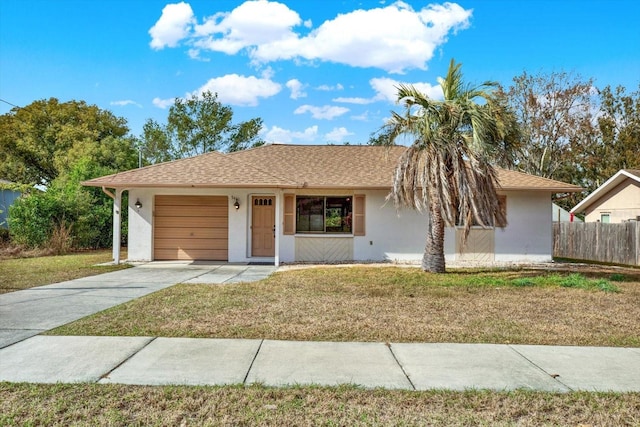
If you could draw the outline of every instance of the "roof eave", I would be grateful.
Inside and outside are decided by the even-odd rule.
[[[173,183],[169,184],[163,183],[118,183],[108,182],[104,183],[92,182],[81,182],[83,186],[93,187],[118,188],[126,188],[130,189],[137,188],[179,188],[183,189],[188,188],[257,188],[298,188],[299,186],[292,184],[274,184],[270,183],[250,184],[207,184]]]
[[[570,213],[578,213],[586,211],[587,208],[597,201],[600,197],[608,192],[611,188],[616,186],[623,182],[628,178],[640,182],[640,178],[635,175],[630,173],[623,169],[615,174],[599,187],[590,194],[573,208],[570,211]]]

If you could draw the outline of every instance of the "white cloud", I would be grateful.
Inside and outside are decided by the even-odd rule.
[[[245,1],[230,12],[220,12],[208,18],[200,25],[193,26],[188,42],[197,48],[233,54],[244,50],[254,63],[266,63],[277,60],[316,61],[332,62],[357,67],[375,67],[394,73],[402,73],[408,69],[425,69],[437,48],[446,42],[449,34],[468,28],[472,10],[467,10],[455,3],[430,4],[419,10],[415,10],[404,2],[397,2],[387,6],[365,10],[361,9],[339,15],[304,33],[295,31],[297,27],[310,29],[312,24],[309,20],[303,21],[297,12],[279,2],[263,0]],[[166,6],[160,19],[151,30],[153,48],[173,47],[186,36],[192,25],[191,7],[184,3]],[[180,14],[167,11],[170,6],[180,10]]]
[[[350,116],[352,120],[361,121],[368,121],[369,119],[369,113],[370,112],[366,111],[365,112],[359,115]]]
[[[291,90],[290,98],[296,99],[308,96],[304,89],[306,86],[296,79],[292,79],[287,81],[285,85]]]
[[[334,86],[326,85],[322,85],[317,87],[316,89],[322,91],[337,91],[342,90],[344,89],[343,85],[339,84],[338,84]]]
[[[316,139],[318,132],[318,126],[313,126],[306,129],[303,132],[293,131],[281,128],[277,126],[272,126],[269,130],[264,133],[263,137],[266,142],[281,143],[306,142],[307,143],[312,142]]]
[[[358,67],[375,67],[394,73],[401,73],[410,68],[427,69],[426,63],[431,59],[436,48],[446,42],[448,34],[468,27],[471,12],[454,3],[446,3],[442,5],[429,5],[419,11],[415,11],[405,3],[398,2],[386,7],[367,10],[359,10],[339,15],[332,20],[326,21],[307,36],[267,42],[259,44],[250,53],[255,60],[263,62],[300,57],[304,59],[326,61]]]
[[[280,92],[282,86],[269,78],[250,76],[248,77],[235,74],[229,74],[224,76],[211,79],[199,88],[192,92],[185,94],[185,99],[191,97],[199,97],[205,92],[217,93],[218,97],[217,100],[223,104],[227,104],[241,106],[254,106],[258,104],[259,98],[268,98]],[[163,99],[156,97],[152,101],[155,106],[164,109],[174,104],[175,98]],[[263,75],[272,75],[272,69],[266,69]]]
[[[370,104],[379,101],[386,101],[390,103],[395,103],[397,99],[398,86],[402,84],[414,86],[418,90],[425,94],[430,98],[435,99],[442,99],[443,95],[442,88],[438,85],[433,85],[423,82],[413,82],[415,83],[403,82],[386,77],[384,78],[374,78],[369,81],[371,88],[375,91],[375,95],[369,98],[357,97],[339,97],[332,100],[334,102],[364,105]]]
[[[343,142],[346,137],[354,134],[353,132],[349,132],[345,127],[338,127],[340,128],[335,128],[330,132],[326,134],[325,135],[325,139],[330,142],[335,142],[339,143]]]
[[[314,119],[324,119],[331,120],[336,117],[340,116],[348,112],[349,108],[334,106],[327,105],[320,107],[309,105],[302,105],[295,110],[293,114],[303,114],[309,112],[311,113]]]
[[[228,13],[218,13],[208,19],[201,25],[195,26],[195,34],[198,38],[196,46],[233,55],[243,48],[277,42],[283,42],[287,40],[294,40],[298,37],[292,32],[290,28],[300,25],[302,21],[298,14],[282,3],[260,0],[256,1],[246,1]]]
[[[438,85],[432,85],[428,83],[421,82],[407,83],[388,78],[374,78],[370,80],[371,87],[376,91],[375,100],[385,100],[392,103],[395,103],[397,99],[398,88],[399,84],[412,85],[418,90],[425,94],[430,98],[435,99],[442,99],[443,95],[442,88]]]
[[[153,105],[154,105],[159,108],[164,109],[168,108],[169,107],[174,104],[175,100],[175,98],[165,99],[161,99],[157,97],[152,100]]]
[[[198,49],[190,48],[192,49],[188,49],[187,53],[190,58],[196,60],[204,62],[210,62],[210,58],[204,58],[200,56],[200,50]]]
[[[142,108],[142,105],[132,100],[117,100],[119,101],[114,101],[110,102],[110,105],[117,106],[121,106],[134,105],[140,108]]]
[[[370,103],[375,102],[375,100],[371,98],[351,97],[340,97],[332,99],[333,102],[346,103],[363,105],[370,104]]]
[[[176,47],[181,40],[187,37],[194,22],[193,12],[190,5],[183,2],[173,4],[168,4],[163,8],[161,17],[149,31],[152,38],[150,45],[153,49],[162,49],[165,47]]]
[[[192,93],[197,96],[207,91],[218,94],[218,99],[221,103],[242,106],[253,106],[258,105],[259,98],[267,98],[275,95],[281,91],[281,85],[267,78],[258,78],[254,76],[247,77],[235,74],[229,74],[224,76],[211,79],[201,87]]]

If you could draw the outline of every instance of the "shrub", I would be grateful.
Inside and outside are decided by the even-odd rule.
[[[71,249],[110,247],[112,240],[112,201],[103,195],[95,196],[91,190],[80,187],[70,187],[60,188],[52,186],[47,192],[32,194],[17,200],[11,208],[10,224],[11,236],[14,243],[24,245],[30,248],[52,248],[54,252],[62,253]]]

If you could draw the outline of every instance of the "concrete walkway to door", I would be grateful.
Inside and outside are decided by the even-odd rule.
[[[197,262],[151,262],[138,265],[129,269],[8,293],[0,295],[0,349],[59,326],[179,283],[229,283],[260,280],[268,276],[277,269],[273,266],[259,266]]]

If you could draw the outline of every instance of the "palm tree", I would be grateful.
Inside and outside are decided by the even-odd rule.
[[[423,270],[433,272],[445,272],[444,245],[445,226],[464,226],[463,245],[473,224],[489,228],[497,224],[506,224],[505,213],[500,207],[496,191],[496,172],[491,163],[497,160],[505,161],[510,148],[517,140],[517,126],[514,116],[507,108],[505,103],[492,90],[498,87],[496,83],[486,82],[476,87],[464,85],[460,65],[451,60],[447,76],[438,80],[444,95],[444,100],[431,99],[410,85],[399,85],[398,90],[398,101],[406,107],[403,115],[392,112],[392,117],[383,128],[386,144],[394,144],[399,137],[409,137],[413,141],[400,158],[395,173],[392,190],[389,196],[398,208],[407,207],[429,213],[428,231],[422,265]]]

